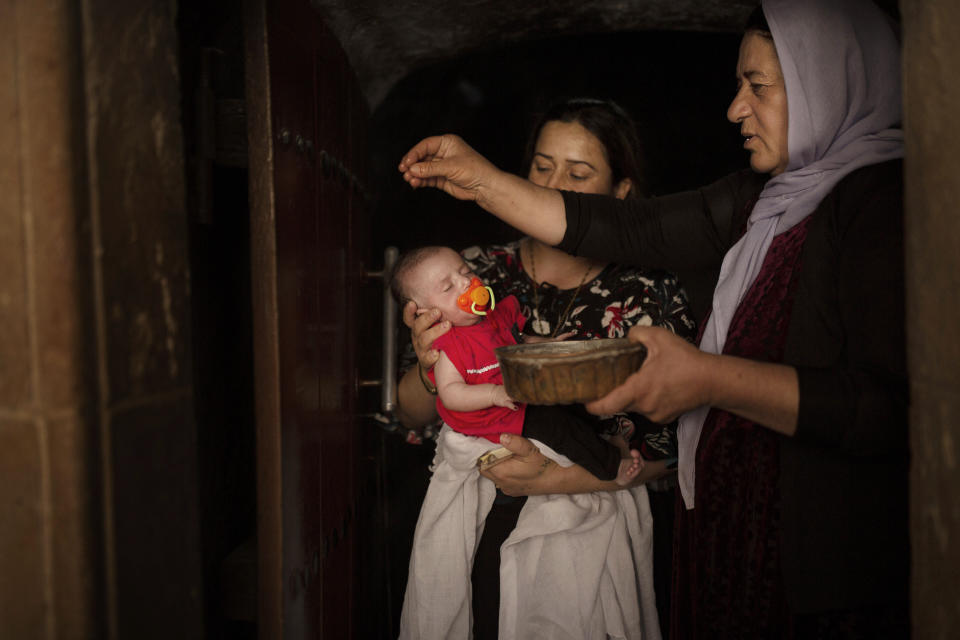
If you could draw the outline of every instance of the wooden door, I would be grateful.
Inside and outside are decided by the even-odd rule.
[[[356,414],[356,311],[361,273],[359,243],[367,237],[360,184],[365,153],[363,134],[369,116],[346,57],[307,0],[280,3],[250,0],[245,11],[251,210],[251,247],[258,480],[258,621],[260,638],[352,638],[357,544],[353,524],[356,513],[358,441]]]

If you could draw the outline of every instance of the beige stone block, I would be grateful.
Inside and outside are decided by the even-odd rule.
[[[14,278],[25,286],[28,298],[23,301],[34,351],[31,355],[37,378],[44,382],[34,389],[33,402],[48,409],[72,406],[78,402],[77,384],[86,376],[78,372],[80,336],[81,297],[91,298],[89,291],[80,292],[78,283],[89,274],[89,260],[81,260],[76,253],[91,246],[89,237],[77,238],[88,229],[81,218],[87,206],[78,182],[85,174],[85,147],[83,140],[82,84],[73,8],[63,0],[41,4],[18,2],[3,29],[11,29],[10,38],[2,41],[16,43],[14,75],[17,109],[14,136],[0,134],[0,138],[16,141],[18,181],[16,187],[2,192],[19,194],[19,234],[22,267],[18,275],[0,267],[0,278]]]
[[[902,3],[904,23],[904,125],[906,136],[905,184],[906,190],[906,219],[905,232],[907,303],[911,376],[916,380],[936,380],[940,384],[960,389],[960,270],[960,220],[956,214],[960,198],[960,182],[956,178],[960,169],[960,131],[956,117],[960,103],[960,85],[956,81],[960,66],[956,45],[960,32],[960,2],[929,3],[910,0]]]
[[[960,295],[960,217],[960,184],[955,177],[960,173],[960,130],[956,118],[960,104],[960,86],[956,81],[960,68],[957,44],[960,40],[960,2],[902,0],[903,29],[904,101],[906,214],[905,227],[908,353],[911,382],[911,542],[912,546],[911,613],[914,638],[953,639],[960,624],[960,501],[956,496],[960,483]]]
[[[3,2],[0,6],[0,329],[0,409],[22,408],[30,402],[30,358],[28,334],[25,261],[21,190],[20,94],[18,88],[17,45],[15,13],[15,3]]]

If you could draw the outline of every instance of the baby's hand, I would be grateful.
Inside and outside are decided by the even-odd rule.
[[[509,408],[516,411],[517,407],[513,400],[507,393],[503,385],[494,385],[492,392],[492,406],[497,406]]]
[[[560,334],[556,337],[538,336],[534,336],[523,334],[522,336],[524,343],[528,343],[532,344],[563,341],[575,335],[577,331],[571,331]]]

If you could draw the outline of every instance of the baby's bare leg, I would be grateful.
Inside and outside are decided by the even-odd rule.
[[[627,486],[636,478],[644,466],[643,461],[637,449],[630,449],[626,441],[622,436],[617,435],[609,437],[609,442],[618,447],[621,451],[622,456],[615,482],[621,486]]]

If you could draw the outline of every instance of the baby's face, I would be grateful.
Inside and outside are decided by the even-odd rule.
[[[441,311],[441,320],[448,320],[455,326],[465,326],[476,324],[482,317],[462,310],[457,304],[457,298],[468,289],[471,279],[475,275],[463,260],[461,256],[451,249],[444,248],[429,257],[418,265],[408,276],[407,288],[418,305],[418,313],[435,308]]]

